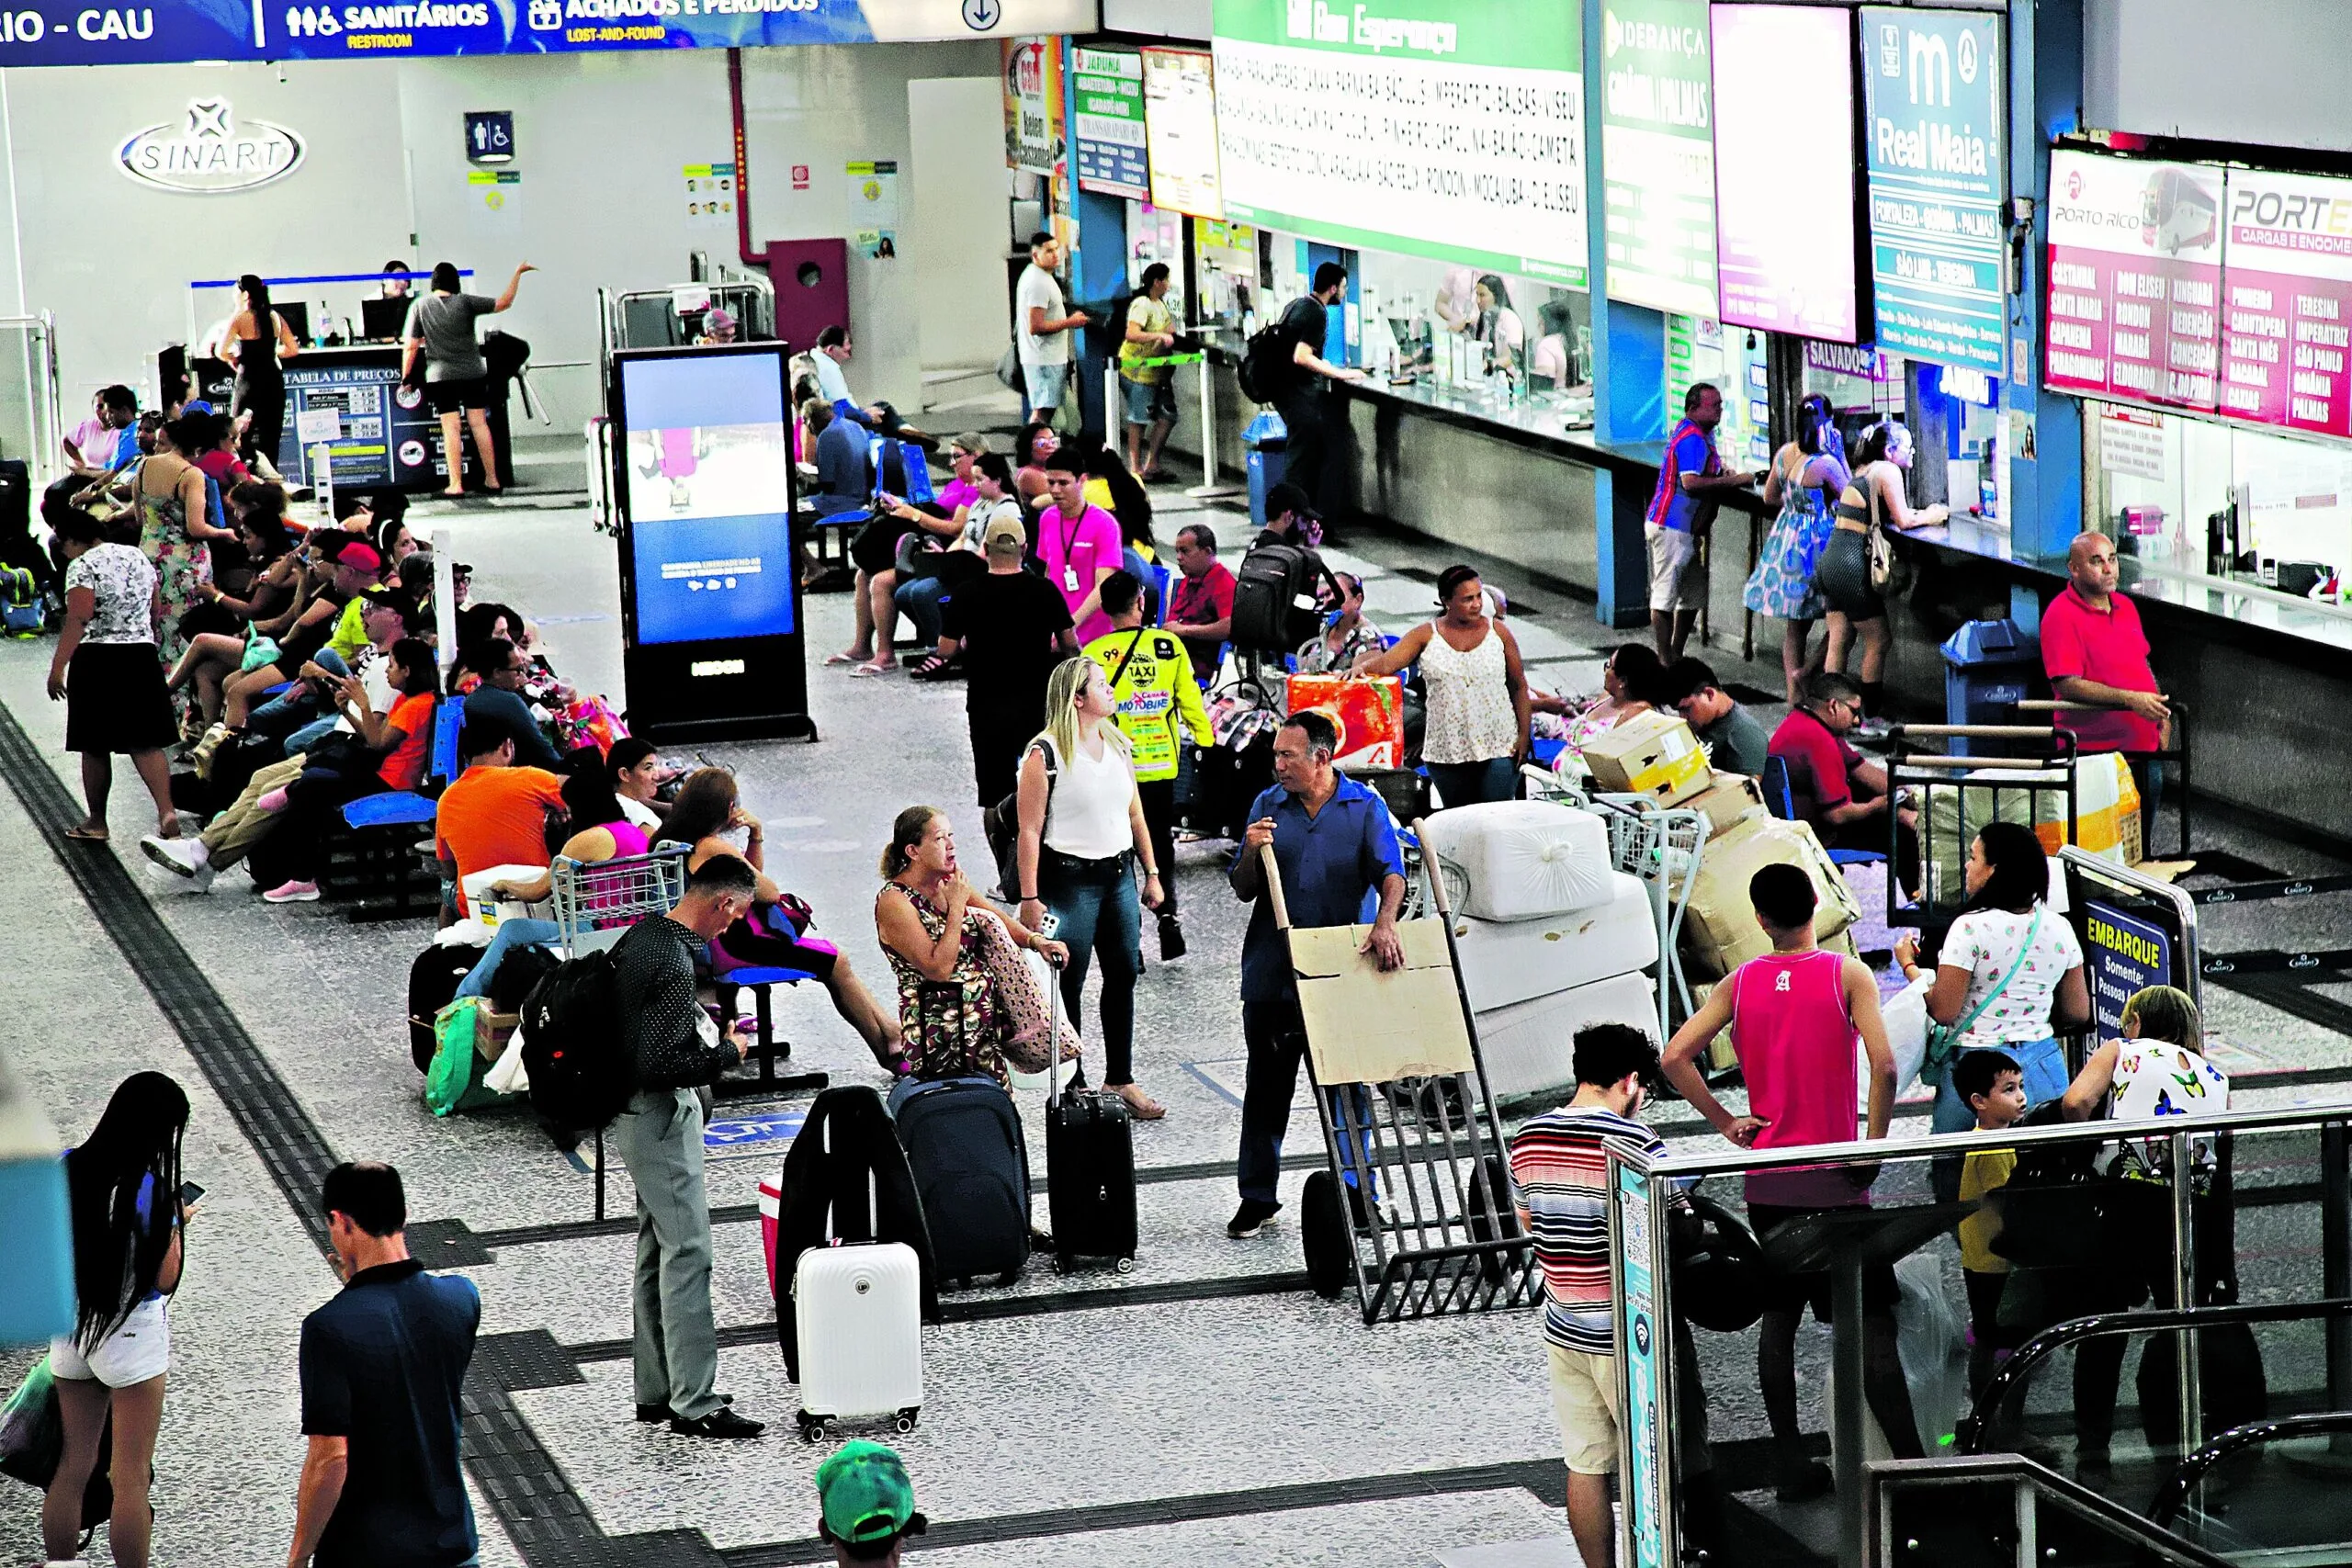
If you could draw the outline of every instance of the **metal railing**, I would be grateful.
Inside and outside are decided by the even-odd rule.
[[[2188,1456],[2159,1492],[2149,1513],[2152,1523],[2168,1529],[2187,1510],[2211,1471],[2239,1454],[2263,1444],[2319,1437],[2337,1438],[2352,1434],[2352,1411],[2336,1411],[2266,1419],[2237,1427],[2212,1438]]]
[[[1867,1466],[1864,1525],[1868,1547],[1864,1568],[1925,1568],[1947,1562],[2011,1562],[2015,1568],[2052,1568],[2052,1564],[2092,1561],[2149,1568],[2231,1568],[2230,1562],[2021,1455],[1884,1461]]]
[[[2325,1217],[2344,1213],[2343,1136],[2352,1113],[2350,1104],[2243,1111],[2192,1122],[2172,1117],[1868,1140],[1760,1151],[1720,1145],[1722,1152],[1683,1151],[1655,1158],[1611,1148],[1611,1224],[1619,1326],[1620,1472],[1624,1478],[1625,1560],[1679,1561],[1675,1446],[1666,1422],[1677,1404],[1678,1367],[1661,1349],[1676,1312],[1668,1207],[1672,1193],[1707,1177],[1789,1171],[1848,1172],[1858,1199],[1875,1184],[1880,1204],[1851,1212],[1904,1226],[1928,1222],[1910,1247],[1947,1232],[1965,1210],[1924,1201],[1929,1170],[1975,1151],[2079,1152],[2087,1162],[2103,1145],[2120,1139],[2168,1145],[2172,1171],[2195,1171],[2198,1150],[2220,1137],[2309,1130],[2335,1164],[2316,1206]],[[1828,1237],[1826,1260],[1803,1266],[1831,1272],[1839,1299],[1857,1308],[1834,1314],[1833,1441],[1840,1495],[1853,1499],[1860,1483],[1864,1371],[1860,1305],[1863,1252],[1875,1263],[1893,1263],[1908,1247],[1861,1235]],[[2202,1198],[2194,1180],[2174,1180],[2164,1187],[2169,1212],[2172,1285],[2176,1301],[2195,1302]],[[2198,1336],[2190,1334],[2175,1359],[2182,1431],[2190,1445],[2203,1442]],[[1840,1512],[1840,1568],[1860,1568],[1865,1557],[1861,1513],[1850,1506]],[[2352,1298],[2342,1239],[2331,1233],[2324,1246],[2324,1294]],[[1644,1337],[1652,1349],[1634,1355],[1628,1348]]]

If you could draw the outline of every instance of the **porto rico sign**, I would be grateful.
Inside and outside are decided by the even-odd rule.
[[[191,99],[181,120],[150,126],[132,134],[119,145],[118,164],[129,178],[153,188],[192,194],[220,194],[245,191],[282,179],[299,168],[306,153],[303,142],[291,130],[265,120],[237,120],[228,98]]]

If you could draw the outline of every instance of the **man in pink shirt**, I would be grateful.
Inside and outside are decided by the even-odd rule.
[[[1100,604],[1101,583],[1124,565],[1124,538],[1116,520],[1107,512],[1085,502],[1084,455],[1067,444],[1046,457],[1045,467],[1050,503],[1038,518],[1035,530],[1037,553],[1046,579],[1062,595],[1069,607],[1080,646],[1114,629]]]
[[[2143,822],[2153,826],[2162,781],[2157,765],[2146,754],[2162,750],[2170,713],[2149,662],[2150,648],[2133,601],[2120,592],[2120,562],[2112,541],[2098,532],[2086,532],[2074,538],[2068,553],[2069,581],[2043,612],[2041,632],[2041,658],[2054,694],[2063,700],[2097,705],[2109,712],[2058,714],[2056,723],[2075,732],[2081,752],[2121,751],[2130,759],[2142,798]]]
[[[1661,1059],[1665,1074],[1690,1104],[1736,1145],[1762,1149],[1853,1142],[1859,1134],[1856,1036],[1871,1064],[1867,1137],[1885,1137],[1895,1093],[1895,1071],[1872,975],[1859,959],[1817,949],[1812,929],[1817,896],[1809,874],[1796,865],[1763,866],[1750,881],[1749,895],[1758,923],[1773,943],[1773,952],[1742,965],[1677,1032]],[[1759,1385],[1779,1457],[1778,1496],[1784,1502],[1817,1495],[1831,1484],[1826,1467],[1801,1457],[1793,1347],[1803,1311],[1809,1303],[1818,1322],[1830,1321],[1830,1276],[1821,1272],[1775,1275],[1769,1285],[1758,1340]],[[1890,1264],[1868,1267],[1864,1275],[1866,1397],[1898,1459],[1922,1454],[1897,1352],[1894,1310],[1899,1293]],[[1746,1179],[1750,1223],[1761,1239],[1781,1224],[1816,1212],[1868,1205],[1868,1179],[1851,1168],[1793,1168],[1750,1174]],[[1727,1025],[1747,1089],[1750,1113],[1735,1116],[1713,1095],[1696,1065],[1697,1058]]]

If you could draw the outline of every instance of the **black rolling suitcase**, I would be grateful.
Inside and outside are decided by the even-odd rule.
[[[1030,1179],[1021,1121],[1009,1093],[990,1077],[940,1079],[910,1093],[897,1108],[896,1129],[921,1200],[939,1281],[948,1285],[994,1275],[1009,1285],[1019,1275],[1028,1258]],[[960,986],[929,981],[922,987],[918,1006],[925,1014],[949,994],[960,998]]]
[[[1131,1117],[1124,1100],[1111,1091],[1080,1089],[1064,1095],[1059,1062],[1048,1069],[1049,1101],[1046,1112],[1046,1168],[1051,1224],[1057,1269],[1068,1273],[1081,1258],[1110,1259],[1122,1273],[1131,1270],[1137,1246],[1136,1196]],[[1050,1040],[1059,1041],[1059,984],[1049,985]]]
[[[413,963],[408,982],[407,1003],[410,1043],[413,1060],[420,1072],[429,1069],[436,1049],[435,1021],[437,1013],[454,998],[457,987],[481,960],[483,950],[469,946],[447,947],[430,944]]]

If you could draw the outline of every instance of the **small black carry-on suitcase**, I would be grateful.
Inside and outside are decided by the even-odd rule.
[[[434,1023],[439,1011],[454,998],[457,988],[481,960],[483,950],[470,947],[447,947],[435,944],[425,948],[412,964],[408,984],[407,1007],[412,1060],[421,1073],[430,1068],[437,1045]]]
[[[1114,1091],[1081,1089],[1064,1094],[1058,1048],[1048,1069],[1049,1100],[1046,1113],[1046,1168],[1051,1224],[1057,1270],[1069,1272],[1083,1258],[1110,1259],[1122,1274],[1132,1269],[1137,1244],[1136,1193],[1131,1118],[1125,1102]],[[1049,1041],[1061,1040],[1058,976],[1049,979]]]
[[[1030,1179],[1021,1119],[1009,1093],[994,1078],[975,1077],[940,1079],[910,1093],[898,1107],[895,1126],[920,1194],[940,1282],[950,1286],[992,1276],[1010,1285],[1028,1261],[1030,1235]],[[953,983],[925,983],[918,1006],[925,1012],[952,999],[960,1007],[960,987]]]

